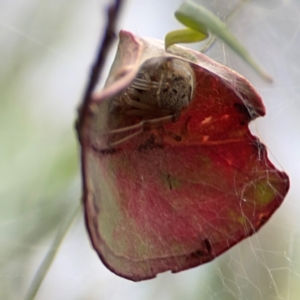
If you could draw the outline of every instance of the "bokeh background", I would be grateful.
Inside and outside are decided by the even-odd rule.
[[[56,234],[77,207],[81,199],[78,147],[74,127],[77,111],[105,21],[105,8],[108,1],[100,0],[0,0],[0,202],[0,299],[23,299],[40,264],[49,249]],[[107,299],[111,300],[138,299],[234,299],[251,300],[300,299],[300,96],[300,2],[296,0],[253,0],[244,6],[229,24],[230,28],[259,62],[274,78],[274,84],[265,83],[239,58],[220,41],[207,53],[212,58],[238,71],[250,80],[263,97],[267,110],[267,116],[254,122],[250,127],[269,148],[269,155],[274,164],[288,173],[291,181],[291,189],[284,203],[267,224],[257,234],[236,246],[209,264],[176,274],[165,273],[152,280],[139,283],[134,283],[116,276],[105,268],[92,248],[80,213],[63,242],[54,261],[35,299]],[[178,0],[127,0],[118,27],[140,35],[163,39],[166,32],[181,27],[172,15],[182,2]],[[197,0],[222,18],[237,4],[238,0]],[[105,69],[106,74],[116,49],[112,49],[110,58]]]

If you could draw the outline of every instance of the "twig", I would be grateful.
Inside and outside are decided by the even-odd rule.
[[[44,259],[40,265],[32,282],[27,294],[25,298],[27,300],[33,300],[35,297],[48,271],[56,255],[63,240],[75,219],[79,214],[81,210],[81,205],[78,205],[78,206],[73,213],[69,218],[62,226],[58,232],[55,238]]]
[[[76,126],[78,131],[79,139],[81,138],[79,130],[82,126],[88,113],[89,102],[93,91],[100,77],[108,52],[113,41],[115,37],[115,29],[116,23],[124,0],[114,0],[108,9],[108,17],[104,35],[100,43],[99,48],[96,59],[91,70],[91,75],[85,90],[84,96],[82,101],[82,105],[80,109],[78,122]]]

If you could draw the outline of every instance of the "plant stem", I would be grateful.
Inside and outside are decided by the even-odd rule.
[[[78,205],[74,212],[60,229],[57,234],[49,250],[41,264],[38,269],[35,275],[31,285],[27,294],[25,298],[27,300],[33,300],[35,297],[48,271],[58,251],[60,246],[72,224],[75,219],[79,214],[81,210],[81,205]]]

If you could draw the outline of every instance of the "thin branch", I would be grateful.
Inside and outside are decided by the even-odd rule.
[[[98,82],[106,59],[110,48],[113,41],[116,35],[115,30],[116,25],[123,1],[124,0],[114,0],[110,6],[109,5],[108,12],[107,17],[108,17],[104,35],[100,43],[98,52],[95,61],[91,70],[91,73],[89,81],[86,87],[83,99],[81,108],[80,108],[78,124],[76,125],[80,140],[80,134],[79,129],[85,121],[85,117],[88,115],[88,111],[89,101],[97,83]]]
[[[35,297],[48,271],[58,251],[63,240],[75,219],[79,214],[81,210],[81,205],[78,205],[78,206],[73,213],[66,222],[62,226],[58,232],[55,238],[44,259],[40,265],[32,282],[27,294],[25,298],[27,300],[33,300]]]

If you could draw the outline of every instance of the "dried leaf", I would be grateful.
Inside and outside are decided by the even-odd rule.
[[[116,58],[103,91],[94,95],[90,103],[90,110],[85,122],[80,122],[79,133],[83,155],[84,202],[86,222],[93,246],[106,266],[118,275],[136,281],[152,278],[157,274],[169,270],[176,272],[209,262],[240,241],[258,231],[281,204],[289,188],[289,180],[286,174],[276,169],[268,159],[266,147],[250,133],[248,126],[250,121],[266,113],[260,97],[247,80],[235,72],[199,53],[182,47],[173,46],[165,53],[163,42],[143,39],[123,30],[120,34],[120,42]]]

